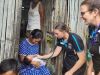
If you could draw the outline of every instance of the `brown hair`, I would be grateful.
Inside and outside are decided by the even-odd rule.
[[[60,22],[56,24],[55,29],[57,29],[61,31],[64,31],[69,33],[69,29],[71,29],[64,23]]]
[[[80,4],[83,5],[87,5],[89,10],[90,11],[94,11],[92,10],[98,9],[100,13],[100,0],[85,0]]]

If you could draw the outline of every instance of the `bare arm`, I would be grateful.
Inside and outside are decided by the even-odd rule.
[[[82,52],[78,52],[77,54],[79,58],[75,65],[68,71],[71,75],[72,74],[80,68],[85,62],[86,61],[85,56],[85,52],[83,50]],[[64,75],[67,75],[67,71],[66,74]]]
[[[42,56],[39,56],[38,54],[38,58],[42,59],[46,59],[52,57],[50,58],[58,56],[60,53],[62,49],[62,47],[58,46],[57,46],[54,51],[55,52],[48,53],[50,54],[46,54]]]
[[[18,55],[18,58],[21,63],[23,63],[24,57],[26,57],[22,55]]]
[[[92,75],[93,67],[93,63],[91,59],[88,63],[87,75]]]
[[[45,10],[43,5],[40,1],[39,9],[40,19],[41,29],[44,30],[44,26],[45,14]]]

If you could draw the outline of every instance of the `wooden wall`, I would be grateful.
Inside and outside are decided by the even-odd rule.
[[[23,0],[0,0],[0,61],[6,58],[15,57],[18,50],[19,37],[20,29],[21,12],[21,7],[22,3],[21,1]]]
[[[54,27],[57,22],[63,22],[67,24],[70,28],[72,32],[79,34],[82,38],[85,44],[85,42],[87,33],[86,32],[87,27],[85,26],[81,18],[80,17],[80,5],[83,0],[44,0],[45,9],[46,11],[46,15],[45,28],[46,28],[45,32],[48,31],[52,31]],[[55,69],[55,75],[62,75],[61,72],[62,74],[61,70],[63,61],[62,63],[62,54],[60,54],[60,56],[56,58],[55,65],[54,63],[54,68],[51,69]],[[47,46],[48,48],[46,48],[46,50],[47,52],[47,49],[51,49]],[[55,43],[54,42],[52,46],[55,46],[54,45]],[[48,43],[45,44],[48,45]],[[54,49],[52,47],[50,48]],[[45,35],[46,37],[46,34]]]
[[[18,49],[19,40],[20,26],[21,16],[21,12],[22,0],[0,0],[0,61],[6,58],[15,57],[16,57]],[[79,9],[81,1],[84,1],[82,0],[43,0],[43,2],[45,6],[46,15],[45,18],[46,16],[45,23],[45,28],[44,32],[45,34],[45,38],[47,35],[46,31],[52,31],[54,27],[57,22],[63,22],[65,23],[70,27],[71,31],[76,33],[80,35],[84,41],[85,44],[85,37],[87,33],[86,32],[86,28],[87,28],[84,24],[80,18],[80,11],[79,13],[80,7]],[[62,62],[62,53],[58,58],[57,56],[55,63],[54,62],[51,66],[53,65],[52,70],[53,73],[55,73],[55,75],[63,75],[61,74]],[[52,45],[50,46],[49,47],[47,41],[45,41],[45,52],[48,52],[48,49],[53,49],[55,44],[54,42],[50,44]],[[45,40],[47,40],[46,37]]]

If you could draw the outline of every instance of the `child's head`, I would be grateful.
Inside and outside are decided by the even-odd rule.
[[[17,66],[18,64],[16,60],[14,59],[7,59],[3,60],[0,64],[0,75],[17,75]]]

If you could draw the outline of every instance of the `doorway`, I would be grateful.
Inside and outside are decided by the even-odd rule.
[[[32,0],[22,0],[22,6],[21,11],[22,9],[21,16],[21,21],[20,34],[20,40],[21,40],[26,37],[26,29],[28,21],[28,13],[30,5],[30,1]]]

